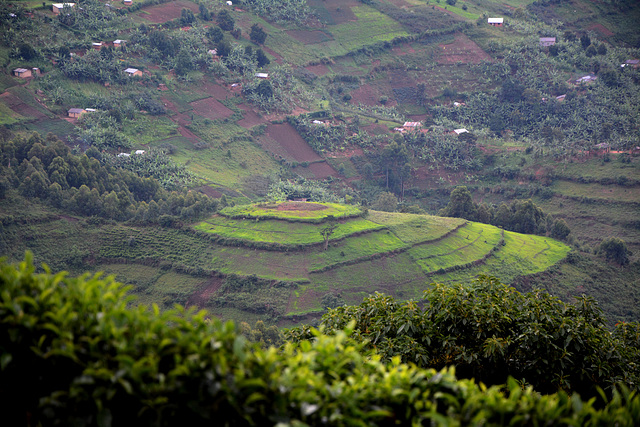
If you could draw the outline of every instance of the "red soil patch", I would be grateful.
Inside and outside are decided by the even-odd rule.
[[[196,190],[212,198],[221,198],[223,194],[219,191],[211,187],[207,186],[201,186],[203,187],[198,187]]]
[[[212,82],[205,82],[201,87],[202,91],[210,95],[214,98],[219,100],[220,99],[227,99],[230,95],[229,91],[224,87]]]
[[[313,65],[305,67],[307,70],[319,76],[323,76],[329,72],[329,68],[325,65],[324,64],[321,64],[317,65]]]
[[[380,99],[382,95],[388,96],[389,100],[385,106],[392,106],[397,104],[393,99],[393,91],[388,87],[386,82],[384,83],[379,83],[375,86],[368,84],[363,85],[357,89],[350,92],[351,97],[352,95],[351,103],[355,105],[359,104],[370,105],[380,105]]]
[[[9,107],[12,111],[21,115],[25,117],[31,117],[35,119],[43,119],[48,117],[37,109],[23,102],[20,98],[9,92],[5,92],[0,95],[1,102]]]
[[[276,63],[281,64],[283,63],[283,57],[279,54],[271,49],[265,46],[262,46],[262,50],[267,53],[271,55],[275,59]]]
[[[193,108],[195,113],[199,115],[213,120],[226,118],[232,115],[234,112],[222,104],[218,101],[212,98],[207,98],[202,100],[192,102],[190,104]]]
[[[492,60],[491,56],[481,49],[476,43],[469,39],[466,35],[458,33],[455,36],[454,42],[450,44],[440,44],[441,52],[437,62],[440,64],[454,64],[458,62],[466,64],[476,64],[478,63]]]
[[[183,8],[188,9],[195,13],[199,13],[199,6],[189,1],[180,0],[146,8],[145,8],[136,15],[146,20],[156,23],[163,23],[181,16],[181,12]]]
[[[320,43],[331,40],[333,39],[321,31],[291,30],[287,30],[286,33],[295,39],[301,42],[306,45],[311,44],[315,44]]]
[[[586,28],[589,30],[597,32],[606,37],[610,37],[615,35],[613,32],[603,25],[599,23],[595,23]]]
[[[389,133],[389,129],[386,126],[378,124],[372,124],[361,128],[364,129],[369,135],[373,136],[382,134]]]
[[[313,211],[324,210],[328,208],[321,204],[314,203],[310,202],[297,202],[293,201],[291,202],[287,202],[278,204],[276,209],[280,211]]]
[[[260,116],[247,105],[245,104],[241,104],[237,106],[243,110],[243,118],[237,122],[237,124],[247,129],[260,124],[268,122],[267,120]]]
[[[285,123],[283,124],[268,124],[266,132],[267,136],[278,143],[283,148],[285,152],[298,162],[309,162],[321,160],[321,158],[296,131],[290,124]]]
[[[390,84],[393,89],[397,89],[411,87],[416,87],[416,83],[414,79],[404,70],[394,70],[389,72],[390,76]]]
[[[314,175],[318,179],[324,179],[330,176],[337,176],[338,174],[333,168],[332,166],[325,162],[317,163],[310,164],[308,168]]]
[[[351,149],[347,149],[343,151],[337,152],[331,152],[326,155],[326,157],[331,158],[349,158],[353,156],[361,156],[365,153],[364,152],[361,148],[355,148]]]
[[[195,293],[190,296],[186,303],[186,307],[197,306],[200,308],[204,308],[206,305],[210,297],[222,286],[224,279],[220,277],[214,277],[203,283],[200,287]]]

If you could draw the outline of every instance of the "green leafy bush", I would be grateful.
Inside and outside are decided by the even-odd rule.
[[[111,278],[88,277],[70,278],[63,274],[36,274],[29,254],[19,267],[0,263],[0,398],[5,425],[54,425],[99,426],[124,425],[132,421],[149,426],[174,425],[296,425],[457,425],[461,424],[518,425],[609,425],[632,426],[640,414],[640,397],[623,386],[602,409],[564,393],[543,396],[510,380],[505,394],[501,388],[480,386],[469,380],[456,380],[453,369],[427,370],[401,363],[399,356],[387,363],[365,354],[362,345],[348,337],[350,331],[340,331],[331,336],[312,331],[313,340],[262,350],[237,333],[233,324],[205,319],[206,312],[194,313],[181,308],[161,313],[157,307],[127,309],[126,289]]]

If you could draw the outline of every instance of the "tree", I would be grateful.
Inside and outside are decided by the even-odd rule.
[[[185,49],[181,49],[176,58],[175,72],[179,75],[185,75],[194,68],[193,60],[190,53]]]
[[[207,31],[207,36],[213,43],[217,45],[218,44],[223,40],[224,36],[224,34],[222,30],[219,26],[211,26]]]
[[[256,89],[256,93],[257,93],[262,97],[265,99],[269,99],[273,97],[273,88],[270,81],[266,80],[262,80],[258,85]]]
[[[181,11],[181,16],[180,21],[183,26],[186,26],[191,24],[195,22],[197,20],[196,19],[193,12],[190,9],[184,8]]]
[[[212,15],[211,13],[204,4],[200,4],[199,7],[200,18],[204,21],[209,21],[212,19]]]
[[[588,47],[585,51],[586,56],[589,57],[593,57],[597,55],[597,48],[592,44],[588,46]]]
[[[629,264],[629,257],[632,253],[627,247],[625,241],[615,237],[611,237],[601,242],[596,253],[603,254],[607,260],[613,261],[623,266]]]
[[[470,192],[466,186],[458,186],[450,193],[450,200],[446,207],[439,212],[439,215],[442,216],[462,218],[470,220],[475,220],[477,215],[477,206],[473,200]]]
[[[224,58],[228,56],[231,53],[232,49],[230,43],[225,40],[221,40],[217,45],[217,53],[220,57]]]
[[[256,57],[257,65],[260,68],[264,67],[270,63],[270,61],[262,49],[257,49],[255,53],[256,53]]]
[[[397,209],[398,201],[396,197],[393,193],[389,192],[383,192],[378,195],[373,203],[372,202],[371,208],[375,210],[383,211],[388,212],[395,212]]]
[[[580,41],[583,49],[586,50],[591,44],[591,40],[588,34],[584,34],[580,37]]]
[[[332,218],[328,218],[328,222],[325,226],[321,227],[319,231],[323,238],[324,242],[324,248],[325,252],[328,248],[329,238],[334,234],[339,225],[335,220],[336,219]]]
[[[263,45],[267,37],[267,34],[262,27],[261,27],[257,24],[253,24],[250,31],[250,39],[255,43],[261,45]]]
[[[539,289],[524,295],[493,277],[483,276],[471,284],[449,285],[433,284],[425,293],[421,308],[416,301],[400,302],[389,296],[377,293],[366,297],[359,306],[345,306],[329,310],[322,318],[320,325],[326,333],[335,333],[350,325],[354,330],[353,335],[366,342],[366,348],[388,361],[398,356],[404,363],[415,363],[419,366],[439,368],[455,364],[457,375],[464,378],[473,378],[488,385],[504,383],[511,376],[532,386],[539,393],[551,393],[560,390],[580,393],[581,397],[597,395],[597,387],[610,388],[618,381],[634,384],[638,376],[633,359],[637,354],[637,349],[629,348],[611,335],[595,302],[585,297],[570,305]],[[304,326],[289,332],[288,339],[304,337]]]
[[[564,240],[567,238],[571,231],[564,219],[560,219],[554,221],[551,232],[551,236],[555,238],[560,240]]]
[[[222,30],[227,31],[231,31],[234,29],[235,23],[234,19],[231,15],[227,10],[223,10],[218,14],[216,19],[219,26]]]

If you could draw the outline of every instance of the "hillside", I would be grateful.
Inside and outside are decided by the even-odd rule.
[[[540,285],[567,300],[584,293],[598,299],[610,322],[640,319],[640,164],[639,151],[640,41],[637,30],[640,6],[636,1],[420,0],[239,0],[230,7],[220,0],[134,0],[132,5],[95,0],[83,0],[58,12],[50,1],[15,0],[0,4],[0,143],[40,133],[43,147],[60,138],[73,153],[85,153],[105,168],[124,170],[158,182],[164,190],[149,196],[143,188],[94,182],[93,206],[65,206],[82,180],[68,178],[68,189],[50,167],[52,159],[37,150],[13,153],[3,144],[1,182],[12,188],[0,207],[5,229],[0,254],[20,260],[26,248],[57,269],[105,271],[132,285],[141,301],[203,305],[228,318],[301,319],[331,304],[356,303],[375,289],[403,298],[418,297],[430,282],[456,283],[488,271],[524,291]],[[338,223],[324,252],[320,220],[294,210],[243,212],[240,206],[289,198],[367,206],[369,215],[331,213]],[[498,230],[500,208],[529,199],[545,213],[533,236]],[[464,185],[486,216],[469,220],[435,217],[449,203],[452,190]],[[623,239],[626,261],[619,263],[597,250],[609,238]],[[562,244],[551,239],[553,223],[563,219],[571,230]],[[17,168],[11,159],[31,161],[34,154],[44,163]],[[30,178],[29,185],[47,184],[30,192],[20,180]],[[47,186],[61,183],[54,202]],[[502,18],[502,25],[491,25],[489,18]],[[205,203],[196,193],[216,199]],[[145,205],[154,199],[158,212]]]

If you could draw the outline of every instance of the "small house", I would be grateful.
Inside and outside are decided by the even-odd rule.
[[[64,7],[74,7],[75,5],[75,3],[54,3],[53,5],[52,3],[52,8],[53,14],[57,15],[61,12]]]
[[[464,133],[468,133],[468,130],[463,128],[459,128],[461,129],[454,129],[454,131],[453,131],[456,135],[460,135]]]
[[[113,47],[115,48],[119,48],[125,45],[125,40],[121,40],[119,39],[114,41],[113,42]]]
[[[32,76],[32,72],[30,69],[22,68],[17,68],[13,70],[13,72],[14,76],[22,78],[27,78]]]
[[[87,108],[86,107],[85,112],[96,112],[97,110],[93,108]]]
[[[117,157],[121,158],[124,157],[130,157],[130,154],[128,153],[123,153],[125,152],[117,154]]]
[[[134,68],[128,68],[124,70],[125,73],[130,76],[142,76],[142,71],[138,69]]]
[[[123,0],[123,4],[126,6],[131,6],[132,4],[132,0]]]
[[[254,76],[261,79],[268,79],[269,75],[268,73],[255,73],[255,75]]]
[[[542,37],[539,39],[539,43],[541,47],[547,47],[552,46],[556,44],[556,38],[554,37]]]
[[[35,76],[39,76],[41,73],[40,69],[37,67],[33,67],[32,70],[32,75]]]
[[[593,75],[590,74],[579,78],[576,81],[577,84],[586,83],[584,84],[589,83],[595,81],[597,78],[597,76]]]
[[[79,118],[82,114],[86,112],[86,110],[79,108],[72,108],[68,110],[68,117],[73,118]]]
[[[226,1],[226,3],[228,6],[232,6],[233,5],[232,1]]]
[[[621,64],[621,67],[626,67],[639,68],[640,66],[640,60],[636,59],[630,59],[626,61],[624,62],[626,63]]]
[[[137,150],[132,154],[139,155],[143,155],[145,154],[145,150]]]
[[[102,42],[93,42],[92,45],[93,49],[98,50],[100,50],[102,48],[103,44]]]
[[[419,122],[405,122],[403,125],[403,129],[407,130],[417,130],[420,126],[421,128],[421,123]]]
[[[502,27],[504,23],[504,18],[488,18],[488,24],[494,26],[498,27]]]
[[[565,100],[566,96],[566,94],[562,94],[564,95],[557,96],[556,99],[555,97],[556,101],[561,102]]]

